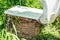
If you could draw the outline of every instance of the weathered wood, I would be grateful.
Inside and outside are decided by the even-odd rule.
[[[41,23],[35,20],[32,19],[24,18],[23,17],[17,17],[17,16],[7,16],[10,17],[11,22],[10,23],[13,22],[13,24],[11,26],[14,24],[15,27],[17,31],[17,35],[18,35],[18,37],[23,37],[28,39],[30,39],[34,37],[37,37],[39,35],[40,32]],[[14,29],[14,31],[12,30],[12,33],[16,34]],[[16,21],[16,18],[18,19],[18,21]],[[8,26],[11,29],[11,27]],[[15,17],[16,17],[16,18]],[[13,27],[12,27],[13,28]],[[9,29],[8,29],[9,30]]]

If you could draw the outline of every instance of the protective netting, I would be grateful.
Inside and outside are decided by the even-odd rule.
[[[56,18],[57,17],[60,15],[60,0],[41,0],[43,5],[44,5],[42,16],[40,18],[41,23],[44,24],[49,24],[53,22],[54,22],[54,21]]]

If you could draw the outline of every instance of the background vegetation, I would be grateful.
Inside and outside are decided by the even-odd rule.
[[[42,9],[43,7],[40,1],[41,0],[0,0],[0,40],[27,40],[23,38],[19,38],[13,34],[9,32],[7,32],[6,27],[7,29],[6,24],[6,14],[5,16],[4,11],[16,5],[20,5],[25,6],[36,8]],[[43,25],[41,28],[41,30],[40,35],[35,39],[38,40],[60,40],[60,17],[58,17],[54,22],[54,23],[47,25]],[[33,40],[35,40],[34,38]]]

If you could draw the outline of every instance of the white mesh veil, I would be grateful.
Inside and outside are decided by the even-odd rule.
[[[54,21],[59,14],[60,12],[60,0],[41,0],[44,6],[42,16],[40,18],[41,23],[44,24],[49,24],[53,22],[54,22]]]

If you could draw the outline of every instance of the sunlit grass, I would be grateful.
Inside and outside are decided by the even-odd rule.
[[[54,27],[48,26],[46,26],[43,30],[42,28],[42,32],[45,34],[51,34],[55,36],[60,38],[60,32],[59,34],[58,30],[55,30],[57,29],[53,26]]]
[[[50,40],[60,40],[60,17],[58,17],[55,21],[55,22],[46,26],[43,26],[41,31],[40,36],[40,37],[42,37],[37,39],[44,40],[42,39],[47,40],[45,39]]]
[[[0,31],[0,40],[20,40],[17,36],[11,33],[6,31],[6,29],[2,29],[4,30]]]

